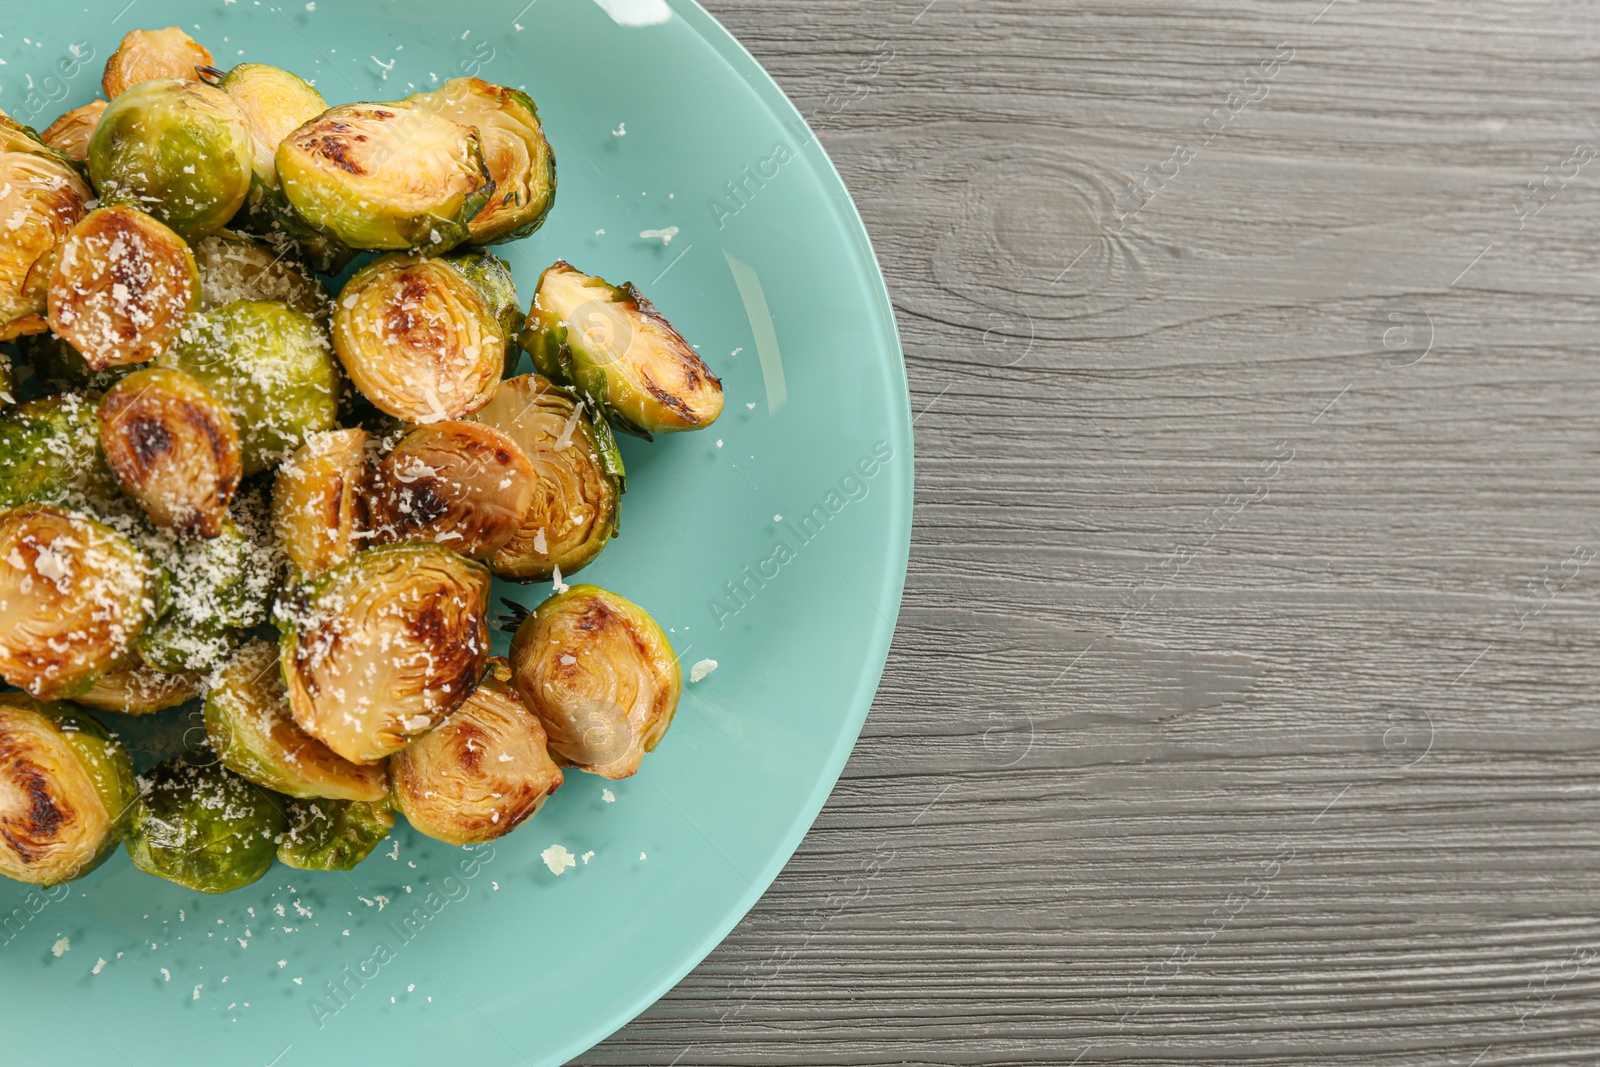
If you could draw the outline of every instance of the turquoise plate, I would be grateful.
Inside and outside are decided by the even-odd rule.
[[[621,536],[582,577],[639,601],[669,630],[686,666],[710,658],[721,666],[686,690],[674,727],[635,778],[613,784],[576,772],[535,820],[490,848],[454,850],[402,828],[351,874],[310,875],[278,867],[255,886],[217,898],[197,895],[135,871],[121,853],[82,882],[50,891],[0,887],[0,999],[5,1063],[173,1065],[561,1064],[617,1029],[680,980],[745,914],[791,856],[837,779],[865,718],[889,648],[907,561],[914,473],[908,395],[890,304],[864,230],[840,179],[792,106],[748,54],[698,6],[660,0],[360,0],[276,5],[259,0],[76,0],[11,12],[0,41],[0,107],[37,127],[95,96],[103,62],[127,29],[178,24],[208,46],[222,68],[247,60],[279,64],[314,80],[331,102],[392,99],[463,73],[526,88],[537,101],[561,166],[557,207],[540,233],[500,250],[527,299],[540,270],[555,259],[641,286],[725,380],[727,411],[709,431],[625,444],[629,476]],[[109,715],[148,762],[144,723]],[[579,859],[558,877],[540,857],[557,844]],[[532,606],[548,588],[496,589]],[[677,228],[671,243],[642,233]]]

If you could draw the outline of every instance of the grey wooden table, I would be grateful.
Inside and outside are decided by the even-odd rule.
[[[904,610],[877,703],[843,781],[804,846],[760,905],[694,975],[581,1064],[1251,1064],[1468,1065],[1600,1063],[1600,714],[1600,350],[1600,5],[1575,3],[1143,0],[716,0],[710,5],[819,125],[874,237],[905,337],[917,436],[918,509]]]

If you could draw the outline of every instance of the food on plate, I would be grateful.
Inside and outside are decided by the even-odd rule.
[[[377,466],[368,498],[371,526],[380,542],[433,541],[469,558],[482,558],[496,552],[512,538],[532,503],[536,489],[536,469],[515,442],[495,428],[476,422],[450,421],[419,427],[406,434]]]
[[[283,800],[240,777],[202,750],[168,760],[155,768],[134,809],[133,828],[125,846],[135,867],[194,891],[215,894],[241,888],[260,879],[270,869],[277,854],[277,842],[287,828]]]
[[[148,80],[173,78],[195,79],[197,68],[213,63],[212,54],[180,28],[173,26],[162,29],[150,30],[136,29],[127,33],[106,63],[102,83],[103,91],[108,99],[113,99],[131,87]]]

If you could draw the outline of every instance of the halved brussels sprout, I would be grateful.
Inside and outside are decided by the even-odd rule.
[[[420,427],[408,433],[377,466],[368,500],[371,526],[380,544],[401,541],[434,541],[470,558],[481,558],[495,552],[514,536],[536,493],[536,469],[513,440],[487,424],[451,421]]]
[[[617,530],[624,479],[623,461],[607,422],[591,418],[582,401],[540,375],[524,375],[504,381],[491,401],[472,418],[498,429],[518,445],[536,472],[536,488],[531,505],[523,514],[516,535],[485,560],[496,575],[523,582],[546,579],[559,567],[564,576],[573,574],[595,558]]]
[[[11,508],[28,502],[79,503],[117,496],[117,486],[99,448],[96,405],[79,394],[68,393],[30,401],[0,418],[0,508]]]
[[[135,653],[126,663],[97,678],[89,690],[73,698],[75,702],[95,710],[132,715],[145,715],[177,706],[204,694],[204,681],[199,674],[172,674],[149,667]]]
[[[481,408],[490,399],[504,374],[508,343],[492,306],[476,282],[450,260],[397,254],[381,257],[358,271],[345,285],[335,303],[332,327],[334,348],[351,381],[374,406],[391,415],[418,424],[458,418]]]
[[[86,163],[88,144],[103,112],[107,106],[106,101],[97,99],[87,104],[64,113],[42,132],[41,138],[45,144],[64,153],[79,163]]]
[[[154,30],[135,29],[123,37],[117,50],[109,57],[104,70],[102,87],[108,99],[113,99],[134,85],[154,79],[195,79],[197,67],[210,65],[213,61],[211,53],[177,26]]]
[[[534,815],[563,782],[563,773],[548,753],[545,729],[508,684],[511,669],[503,658],[490,659],[490,674],[467,701],[434,730],[389,759],[389,767],[395,805],[419,833],[458,846],[491,841],[506,835]]]
[[[269,641],[255,640],[241,648],[227,665],[217,672],[206,700],[204,713],[207,735],[224,764],[250,781],[293,797],[338,799],[371,802],[381,800],[387,795],[387,781],[383,765],[357,765],[338,756],[320,742],[303,732],[293,721],[279,665],[279,648]]]
[[[0,515],[0,678],[46,700],[86,691],[96,678],[119,664],[158,612],[163,596],[161,574],[127,539],[100,523],[53,507],[29,504]]]
[[[89,143],[87,162],[90,178],[103,204],[142,207],[191,243],[225,226],[245,202],[251,179],[251,144],[241,111],[227,93],[201,82],[167,78],[142,82],[110,101]]]
[[[366,525],[363,497],[367,487],[369,435],[359,427],[313,434],[277,471],[273,494],[273,525],[276,537],[292,565],[305,577],[317,576],[344,561],[361,546],[356,542]]]
[[[436,90],[413,95],[406,103],[416,103],[452,121],[475,129],[482,143],[485,161],[494,184],[494,194],[469,224],[472,243],[482,245],[524,238],[539,228],[553,205],[556,188],[555,156],[544,135],[534,101],[523,92],[469,77],[448,80]]]
[[[489,251],[477,249],[469,249],[452,253],[443,258],[475,285],[501,330],[505,340],[507,373],[521,357],[517,339],[525,320],[510,269],[505,262]]]
[[[548,732],[550,751],[563,763],[610,779],[624,778],[636,773],[644,754],[654,749],[670,725],[681,690],[681,671],[665,633],[645,610],[622,597],[592,585],[577,585],[550,598],[522,622],[511,644],[510,657],[515,688]]]
[[[210,538],[219,534],[242,475],[238,429],[230,415],[204,385],[180,371],[153,367],[132,373],[113,386],[99,405],[101,443],[108,463],[123,491],[137,502],[155,524],[188,535]]]
[[[242,642],[245,632],[270,618],[271,597],[279,584],[280,566],[269,542],[248,532],[231,519],[223,523],[217,537],[201,540],[180,540],[165,546],[161,561],[170,574],[167,610],[145,633],[138,643],[138,651],[148,665],[171,673],[202,672],[221,666]]]
[[[36,140],[22,128],[0,123],[0,219],[4,219],[5,239],[0,249],[0,341],[43,332],[46,328],[47,292],[57,249],[64,236],[82,219],[94,194],[67,157]]]
[[[28,884],[53,885],[79,878],[99,865],[127,833],[137,792],[129,758],[97,721],[66,703],[43,704],[15,692],[0,694],[0,875]]]
[[[374,803],[319,799],[291,800],[287,807],[289,829],[278,844],[278,859],[291,868],[314,871],[348,871],[364,861],[388,835],[394,824],[393,811],[387,799]]]
[[[639,435],[701,429],[717,420],[724,404],[721,383],[684,339],[630,282],[616,288],[600,278],[581,273],[563,260],[544,271],[520,339],[540,373],[562,384],[571,385],[590,402],[598,404],[618,429]]]
[[[278,464],[300,445],[307,434],[332,428],[337,420],[339,381],[337,364],[322,331],[311,317],[278,302],[246,300],[229,303],[192,319],[181,341],[162,357],[161,364],[184,371],[208,387],[231,413],[240,431],[244,470],[247,476]]]
[[[378,762],[429,730],[464,701],[481,678],[489,647],[487,605],[491,579],[487,569],[434,544],[408,544],[371,549],[354,555],[306,589],[302,606],[280,622],[284,630],[280,660],[295,722],[342,757],[360,763]]]
[[[136,868],[200,893],[223,893],[249,885],[266,874],[276,857],[278,840],[288,827],[282,801],[200,753],[190,753],[159,764],[149,775],[149,786],[136,806],[133,835],[127,840],[127,851]]]
[[[323,320],[330,314],[330,298],[322,283],[290,259],[249,238],[222,231],[197,241],[192,250],[200,275],[202,307],[207,311],[238,300],[260,300],[280,302],[295,310]]]
[[[200,77],[228,94],[240,108],[252,146],[253,172],[255,179],[267,189],[275,190],[279,187],[275,159],[278,146],[294,130],[327,111],[327,104],[319,92],[307,82],[291,72],[266,64],[245,62],[225,73],[209,67],[200,72]]]
[[[357,103],[334,107],[296,129],[279,144],[276,157],[277,174],[287,199],[303,219],[339,242],[356,249],[445,251],[469,238],[469,222],[487,202],[495,187],[484,160],[482,144],[474,131],[417,105],[402,103]]]
[[[49,326],[85,358],[92,369],[147,362],[172,345],[190,314],[199,308],[200,280],[195,261],[181,237],[156,219],[131,206],[98,208],[76,224],[61,245],[48,286]]]

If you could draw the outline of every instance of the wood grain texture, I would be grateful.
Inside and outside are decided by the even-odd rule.
[[[597,1065],[1305,1064],[1460,1065],[1600,1063],[1600,715],[1600,486],[1600,358],[1595,327],[1600,289],[1600,9],[1577,3],[1096,0],[714,0],[710,5],[808,113],[825,117],[822,138],[861,207],[894,296],[915,396],[918,507],[904,611],[877,703],[837,793],[783,876],[732,936],[671,994],[579,1063]]]

